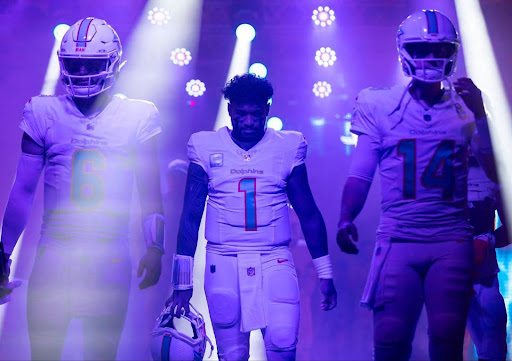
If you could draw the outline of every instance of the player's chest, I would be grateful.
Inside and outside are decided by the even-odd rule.
[[[110,122],[104,119],[85,119],[74,118],[70,119],[54,119],[47,133],[46,144],[47,147],[65,147],[69,146],[72,148],[115,148],[128,150],[135,145],[135,130],[131,130],[128,126],[122,127],[119,123],[114,121]]]
[[[292,166],[287,164],[286,158],[281,152],[269,152],[257,149],[253,149],[246,151],[239,149],[225,151],[213,151],[208,154],[209,168],[208,174],[210,181],[210,185],[216,188],[229,188],[243,187],[247,184],[257,184],[258,188],[275,187],[284,187],[286,178],[289,174],[288,169]]]
[[[471,118],[465,113],[457,111],[455,107],[446,108],[435,111],[431,110],[432,117],[424,119],[424,110],[420,107],[416,107],[408,110],[403,114],[395,114],[385,119],[385,126],[383,130],[382,142],[385,149],[398,147],[402,144],[410,144],[415,147],[420,151],[438,147],[441,143],[448,143],[454,147],[467,147],[471,139],[474,129],[474,124]]]

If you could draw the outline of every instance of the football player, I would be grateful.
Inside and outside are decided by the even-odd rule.
[[[303,134],[293,131],[276,131],[265,126],[274,89],[267,80],[250,74],[233,77],[223,90],[224,97],[229,101],[228,109],[233,129],[224,127],[215,132],[205,131],[193,134],[188,142],[188,155],[191,161],[188,171],[184,206],[179,230],[177,252],[174,263],[174,291],[171,305],[176,315],[188,310],[193,286],[192,281],[193,259],[197,244],[199,226],[204,207],[207,200],[205,237],[207,241],[206,253],[205,290],[220,360],[247,360],[249,356],[249,337],[252,330],[262,330],[268,360],[295,360],[300,308],[296,269],[288,246],[291,240],[288,202],[292,205],[298,215],[308,247],[319,275],[322,294],[321,310],[330,310],[336,306],[336,292],[332,279],[332,268],[328,254],[325,224],[313,198],[308,182],[305,161],[307,145]]]
[[[507,227],[503,224],[495,230],[495,211],[497,210],[501,220],[505,221],[500,193],[499,186],[488,178],[474,157],[470,157],[470,164],[468,180],[468,196],[471,226],[473,226],[476,274],[473,287],[474,295],[470,304],[467,326],[476,348],[479,360],[505,360],[507,352],[506,332],[507,316],[504,300],[500,292],[497,274],[500,270],[497,261],[495,248],[500,248],[510,244],[507,231]]]
[[[473,254],[472,231],[465,212],[467,204],[468,151],[470,146],[481,164],[491,178],[496,178],[489,132],[481,92],[469,78],[460,78],[451,84],[449,77],[453,74],[460,44],[457,32],[449,19],[437,10],[423,10],[414,13],[405,19],[399,27],[397,35],[397,46],[404,73],[412,79],[409,85],[383,89],[371,88],[360,91],[356,102],[351,131],[359,136],[358,143],[343,192],[337,241],[342,251],[351,254],[356,254],[357,229],[353,222],[364,204],[378,164],[382,189],[381,215],[374,254],[362,303],[373,310],[374,336],[374,355],[376,360],[408,360],[411,354],[411,346],[420,313],[425,303],[428,320],[429,352],[431,359],[461,360],[465,327],[472,287]]]
[[[35,96],[26,104],[20,126],[23,131],[22,150],[15,180],[4,216],[1,241],[8,259],[26,225],[40,173],[44,172],[44,209],[42,230],[35,262],[28,284],[27,316],[32,359],[55,360],[60,358],[68,326],[72,318],[82,318],[84,359],[115,359],[127,308],[131,273],[129,250],[129,213],[134,177],[138,185],[147,251],[139,263],[138,276],[145,275],[139,285],[141,289],[154,285],[160,276],[163,247],[163,221],[155,136],[161,132],[157,110],[152,103],[109,95],[108,91],[116,81],[121,67],[122,48],[118,35],[105,21],[95,18],[85,18],[73,24],[63,37],[58,53],[62,80],[69,94],[60,96]],[[3,267],[8,269],[9,263],[4,260]]]

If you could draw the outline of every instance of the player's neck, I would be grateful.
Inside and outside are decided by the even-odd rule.
[[[100,113],[108,104],[111,100],[110,94],[104,92],[89,98],[82,98],[74,97],[72,98],[74,103],[78,109],[83,115],[87,117],[94,116]]]
[[[234,135],[233,137],[233,133],[231,133],[231,137],[234,142],[241,148],[246,151],[250,150],[253,147],[264,137],[262,136],[256,140],[246,141],[237,139]]]
[[[432,83],[428,83],[419,81],[414,81],[409,89],[409,92],[413,98],[425,104],[430,107],[440,102],[444,93],[441,82]]]

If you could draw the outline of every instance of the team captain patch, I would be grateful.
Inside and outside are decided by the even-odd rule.
[[[222,167],[223,165],[223,154],[221,153],[213,153],[215,154],[210,154],[210,166],[213,167]]]

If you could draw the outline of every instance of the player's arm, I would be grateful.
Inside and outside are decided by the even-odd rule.
[[[337,302],[337,295],[332,280],[333,276],[332,267],[328,253],[327,233],[324,220],[314,200],[308,181],[306,167],[304,163],[294,167],[287,181],[287,194],[291,205],[295,211],[299,220],[308,247],[321,282],[321,290],[324,296],[320,307],[324,310],[329,310],[335,307]]]
[[[495,248],[502,248],[511,244],[511,242],[508,231],[507,222],[505,211],[503,204],[503,200],[502,197],[501,192],[498,192],[496,199],[497,199],[497,211],[501,221],[501,226],[494,231],[495,241]]]
[[[193,286],[193,262],[194,256],[197,246],[199,228],[207,197],[208,191],[208,176],[201,166],[195,163],[191,162],[188,169],[184,202],[177,239],[177,253],[175,256],[173,268],[173,281],[174,291],[172,297],[168,302],[172,302],[172,309],[178,318],[183,309],[189,313],[189,301],[192,296]]]
[[[476,130],[471,142],[472,149],[475,156],[489,179],[496,183],[499,183],[495,161],[492,149],[492,143],[488,123],[481,91],[469,78],[458,78],[453,84],[455,89],[466,105],[473,113],[475,120]]]
[[[39,145],[24,132],[22,139],[21,147],[22,151],[18,163],[16,177],[12,187],[3,219],[1,241],[1,246],[5,253],[3,259],[0,258],[0,265],[1,279],[0,304],[6,294],[11,293],[14,283],[8,284],[9,268],[9,258],[28,221],[40,175],[44,167],[45,159],[43,147]]]
[[[354,242],[357,242],[358,238],[357,229],[353,222],[364,206],[373,178],[379,159],[379,153],[377,149],[373,144],[374,142],[371,137],[365,134],[361,134],[358,138],[358,143],[354,153],[348,177],[344,187],[342,195],[340,219],[338,225],[337,242],[341,250],[346,253],[353,254],[357,254],[358,250]]]
[[[146,252],[139,264],[138,273],[138,277],[144,276],[143,280],[139,283],[139,288],[142,289],[155,285],[159,280],[161,272],[161,258],[164,251],[164,221],[160,189],[160,177],[157,150],[157,137],[152,137],[136,146],[135,153],[135,176],[140,199],[141,213],[141,217],[143,221],[143,231],[146,244]]]
[[[197,245],[199,228],[208,192],[208,176],[201,166],[194,163],[190,163],[187,174],[186,186],[184,204],[181,216],[177,242],[177,254],[193,257],[195,253]]]

